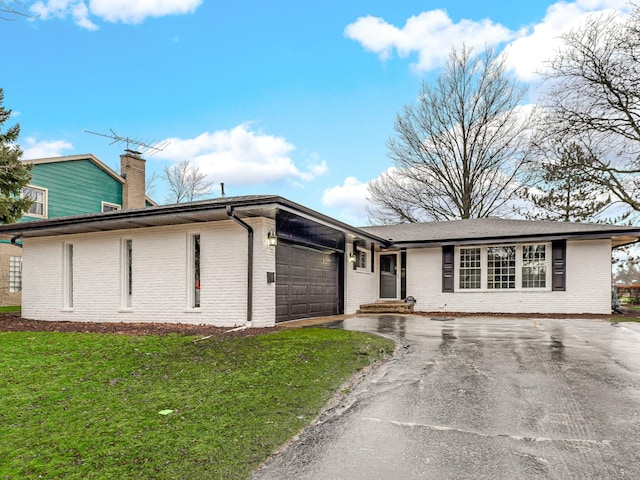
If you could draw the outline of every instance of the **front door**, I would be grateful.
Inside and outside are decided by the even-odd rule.
[[[384,254],[380,256],[380,298],[387,299],[397,299],[397,254]]]

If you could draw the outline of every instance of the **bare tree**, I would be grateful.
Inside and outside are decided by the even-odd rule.
[[[397,117],[394,128],[396,134],[387,143],[390,158],[394,161],[395,167],[370,184],[369,193],[372,204],[369,209],[369,220],[373,223],[389,223],[486,217],[504,212],[510,201],[521,187],[528,153],[528,136],[533,114],[519,107],[525,91],[506,73],[505,58],[488,49],[478,56],[473,56],[471,48],[463,47],[460,51],[452,50],[445,68],[432,86],[424,83],[416,103],[405,107]]]
[[[33,17],[27,13],[27,8],[24,3],[18,0],[0,0],[0,20],[13,20],[17,17]]]
[[[155,194],[158,181],[162,178],[158,173],[154,171],[151,175],[147,176],[145,180],[145,194],[150,197],[153,197]]]
[[[169,167],[165,165],[163,178],[168,182],[170,192],[166,199],[167,203],[180,203],[192,201],[207,195],[211,193],[211,188],[214,182],[207,180],[207,175],[200,171],[198,167],[193,165],[190,160],[185,159]]]
[[[617,199],[636,211],[640,209],[640,10],[637,6],[625,20],[613,14],[593,16],[582,26],[562,36],[563,46],[556,57],[549,62],[549,71],[545,73],[548,89],[543,98],[546,114],[547,134],[555,136],[560,141],[567,138],[576,139],[591,151],[587,161],[582,165],[582,169],[592,181],[606,188]]]

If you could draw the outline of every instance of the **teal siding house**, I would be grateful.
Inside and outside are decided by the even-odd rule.
[[[24,222],[125,209],[142,208],[157,204],[145,195],[145,160],[133,152],[128,152],[120,156],[121,173],[116,172],[92,154],[36,159],[23,161],[33,165],[31,183],[23,189],[22,195],[31,197],[34,202],[29,210],[18,222]],[[0,246],[0,305],[21,305],[21,252],[19,239],[14,239],[11,244],[4,241]]]

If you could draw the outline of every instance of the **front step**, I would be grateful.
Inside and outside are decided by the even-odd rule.
[[[359,313],[367,314],[388,313],[412,313],[416,302],[392,301],[381,301],[383,300],[373,303],[360,305]]]

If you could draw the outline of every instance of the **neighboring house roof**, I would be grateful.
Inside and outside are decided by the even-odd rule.
[[[54,157],[33,159],[27,159],[21,160],[25,163],[29,163],[35,165],[53,163],[58,163],[70,161],[84,160],[88,160],[92,162],[122,184],[124,184],[124,179],[116,172],[92,154],[82,154],[76,155]]]
[[[601,224],[541,221],[489,218],[474,219],[362,227],[362,230],[385,239],[397,246],[436,244],[440,245],[449,244],[496,243],[512,240],[545,240],[576,238],[612,238],[615,246],[636,242],[640,236],[640,227],[621,226]]]
[[[126,183],[122,176],[108,166],[94,155],[89,153],[90,154],[84,154],[64,156],[33,159],[27,159],[21,160],[25,163],[36,165],[67,162],[76,161],[87,160],[93,163],[102,170],[121,184]],[[145,199],[150,205],[154,206],[159,205],[153,200],[149,196],[145,196]]]
[[[249,195],[251,196],[224,197],[202,201],[149,207],[145,208],[79,215],[0,226],[0,238],[23,237],[34,237],[131,229],[156,226],[177,225],[229,219],[228,208],[241,218],[254,217],[276,218],[277,211],[285,211],[344,232],[353,239],[360,239],[386,246],[387,242],[383,239],[279,196],[273,195]]]

